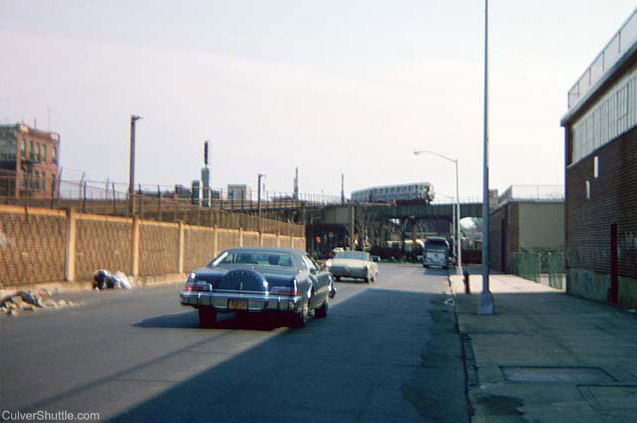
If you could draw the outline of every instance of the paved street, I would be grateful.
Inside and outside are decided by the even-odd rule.
[[[199,329],[196,311],[178,305],[177,293],[182,284],[171,284],[126,291],[75,294],[82,306],[58,311],[46,310],[30,315],[2,319],[1,348],[1,411],[98,412],[102,421],[300,421],[409,421],[468,422],[461,345],[456,333],[454,307],[443,303],[451,297],[445,271],[425,270],[421,266],[381,264],[379,281],[371,285],[349,280],[336,284],[339,291],[325,320],[312,319],[304,330],[290,329],[275,320],[222,316],[214,329]]]

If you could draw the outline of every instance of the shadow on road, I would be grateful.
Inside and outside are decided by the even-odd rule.
[[[281,316],[277,316],[273,314],[264,314],[244,315],[233,313],[219,313],[214,325],[207,329],[243,330],[266,331],[271,331],[280,327],[288,326],[288,322]],[[192,329],[202,329],[199,323],[197,310],[193,309],[183,313],[158,316],[135,323],[132,326],[144,328],[158,328],[173,329],[177,328]]]
[[[211,366],[180,383],[113,418],[112,422],[179,421],[295,421],[311,417],[311,421],[412,421],[443,392],[445,396],[437,401],[451,401],[463,405],[464,380],[458,351],[453,351],[457,366],[450,366],[446,354],[439,382],[423,376],[423,361],[429,338],[428,334],[437,317],[429,305],[440,296],[422,293],[388,290],[366,290],[334,306],[328,319],[312,319],[305,329],[285,331],[223,362],[216,361],[220,346],[213,342],[201,344],[186,353],[196,352],[202,360],[209,356]],[[210,331],[215,334],[220,329],[244,329],[259,326],[255,318],[241,319],[229,318]],[[451,319],[446,331],[454,335],[452,308],[446,308],[442,311]],[[173,318],[187,327],[193,323],[180,314]],[[435,394],[425,386],[435,382]],[[442,408],[446,412],[457,407],[450,405]],[[450,385],[456,386],[456,392],[450,393]],[[458,418],[465,412],[459,407]],[[464,421],[460,418],[448,421]]]
[[[454,270],[453,269],[447,270],[440,268],[434,268],[428,267],[430,268],[424,268],[423,266],[423,274],[429,276],[446,276],[449,274],[454,272]]]
[[[210,336],[172,352],[65,392],[33,405],[29,409],[67,409],[69,403],[83,398],[98,412],[103,404],[104,419],[112,422],[239,421],[354,421],[377,422],[418,420],[425,410],[440,410],[452,421],[464,421],[464,375],[456,347],[451,356],[443,350],[444,360],[431,374],[434,357],[425,354],[438,318],[434,310],[440,308],[449,322],[442,329],[455,337],[452,308],[435,305],[442,296],[430,293],[369,288],[333,306],[327,319],[312,319],[303,330],[284,330],[272,335],[240,329],[267,330],[275,321],[265,324],[253,318],[243,319],[226,316],[214,329],[205,329]],[[198,328],[197,312],[184,312],[140,321],[136,326],[146,328],[183,328],[189,331]],[[108,409],[121,414],[109,417]],[[166,331],[167,342],[171,342],[170,331]],[[458,362],[450,366],[450,358]]]

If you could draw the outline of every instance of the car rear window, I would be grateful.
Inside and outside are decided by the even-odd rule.
[[[425,245],[426,250],[437,250],[435,251],[445,250],[448,248],[446,243],[441,241],[435,241],[431,242],[431,241],[426,243],[426,247]]]
[[[343,251],[336,254],[335,258],[348,259],[363,260],[368,261],[369,259],[369,253],[364,252],[350,251]]]
[[[264,266],[282,267],[287,268],[293,267],[293,262],[291,254],[286,253],[254,251],[230,251],[223,253],[209,264],[209,267],[215,267],[219,265],[230,264],[240,264]]]

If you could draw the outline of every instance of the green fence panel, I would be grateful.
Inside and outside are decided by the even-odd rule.
[[[563,253],[548,253],[548,264],[549,286],[558,289],[563,289],[564,265],[564,260]]]
[[[526,279],[538,282],[540,281],[541,260],[541,256],[539,253],[519,252],[514,254],[514,264],[515,274]]]

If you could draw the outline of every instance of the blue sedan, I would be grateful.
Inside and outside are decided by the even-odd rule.
[[[191,273],[184,288],[180,293],[181,303],[198,309],[201,326],[208,327],[213,325],[218,313],[274,313],[283,314],[289,317],[293,327],[305,327],[312,310],[316,318],[326,318],[329,305],[329,301],[335,293],[331,274],[322,268],[306,253],[299,250],[278,248],[241,247],[224,251],[206,266]]]

